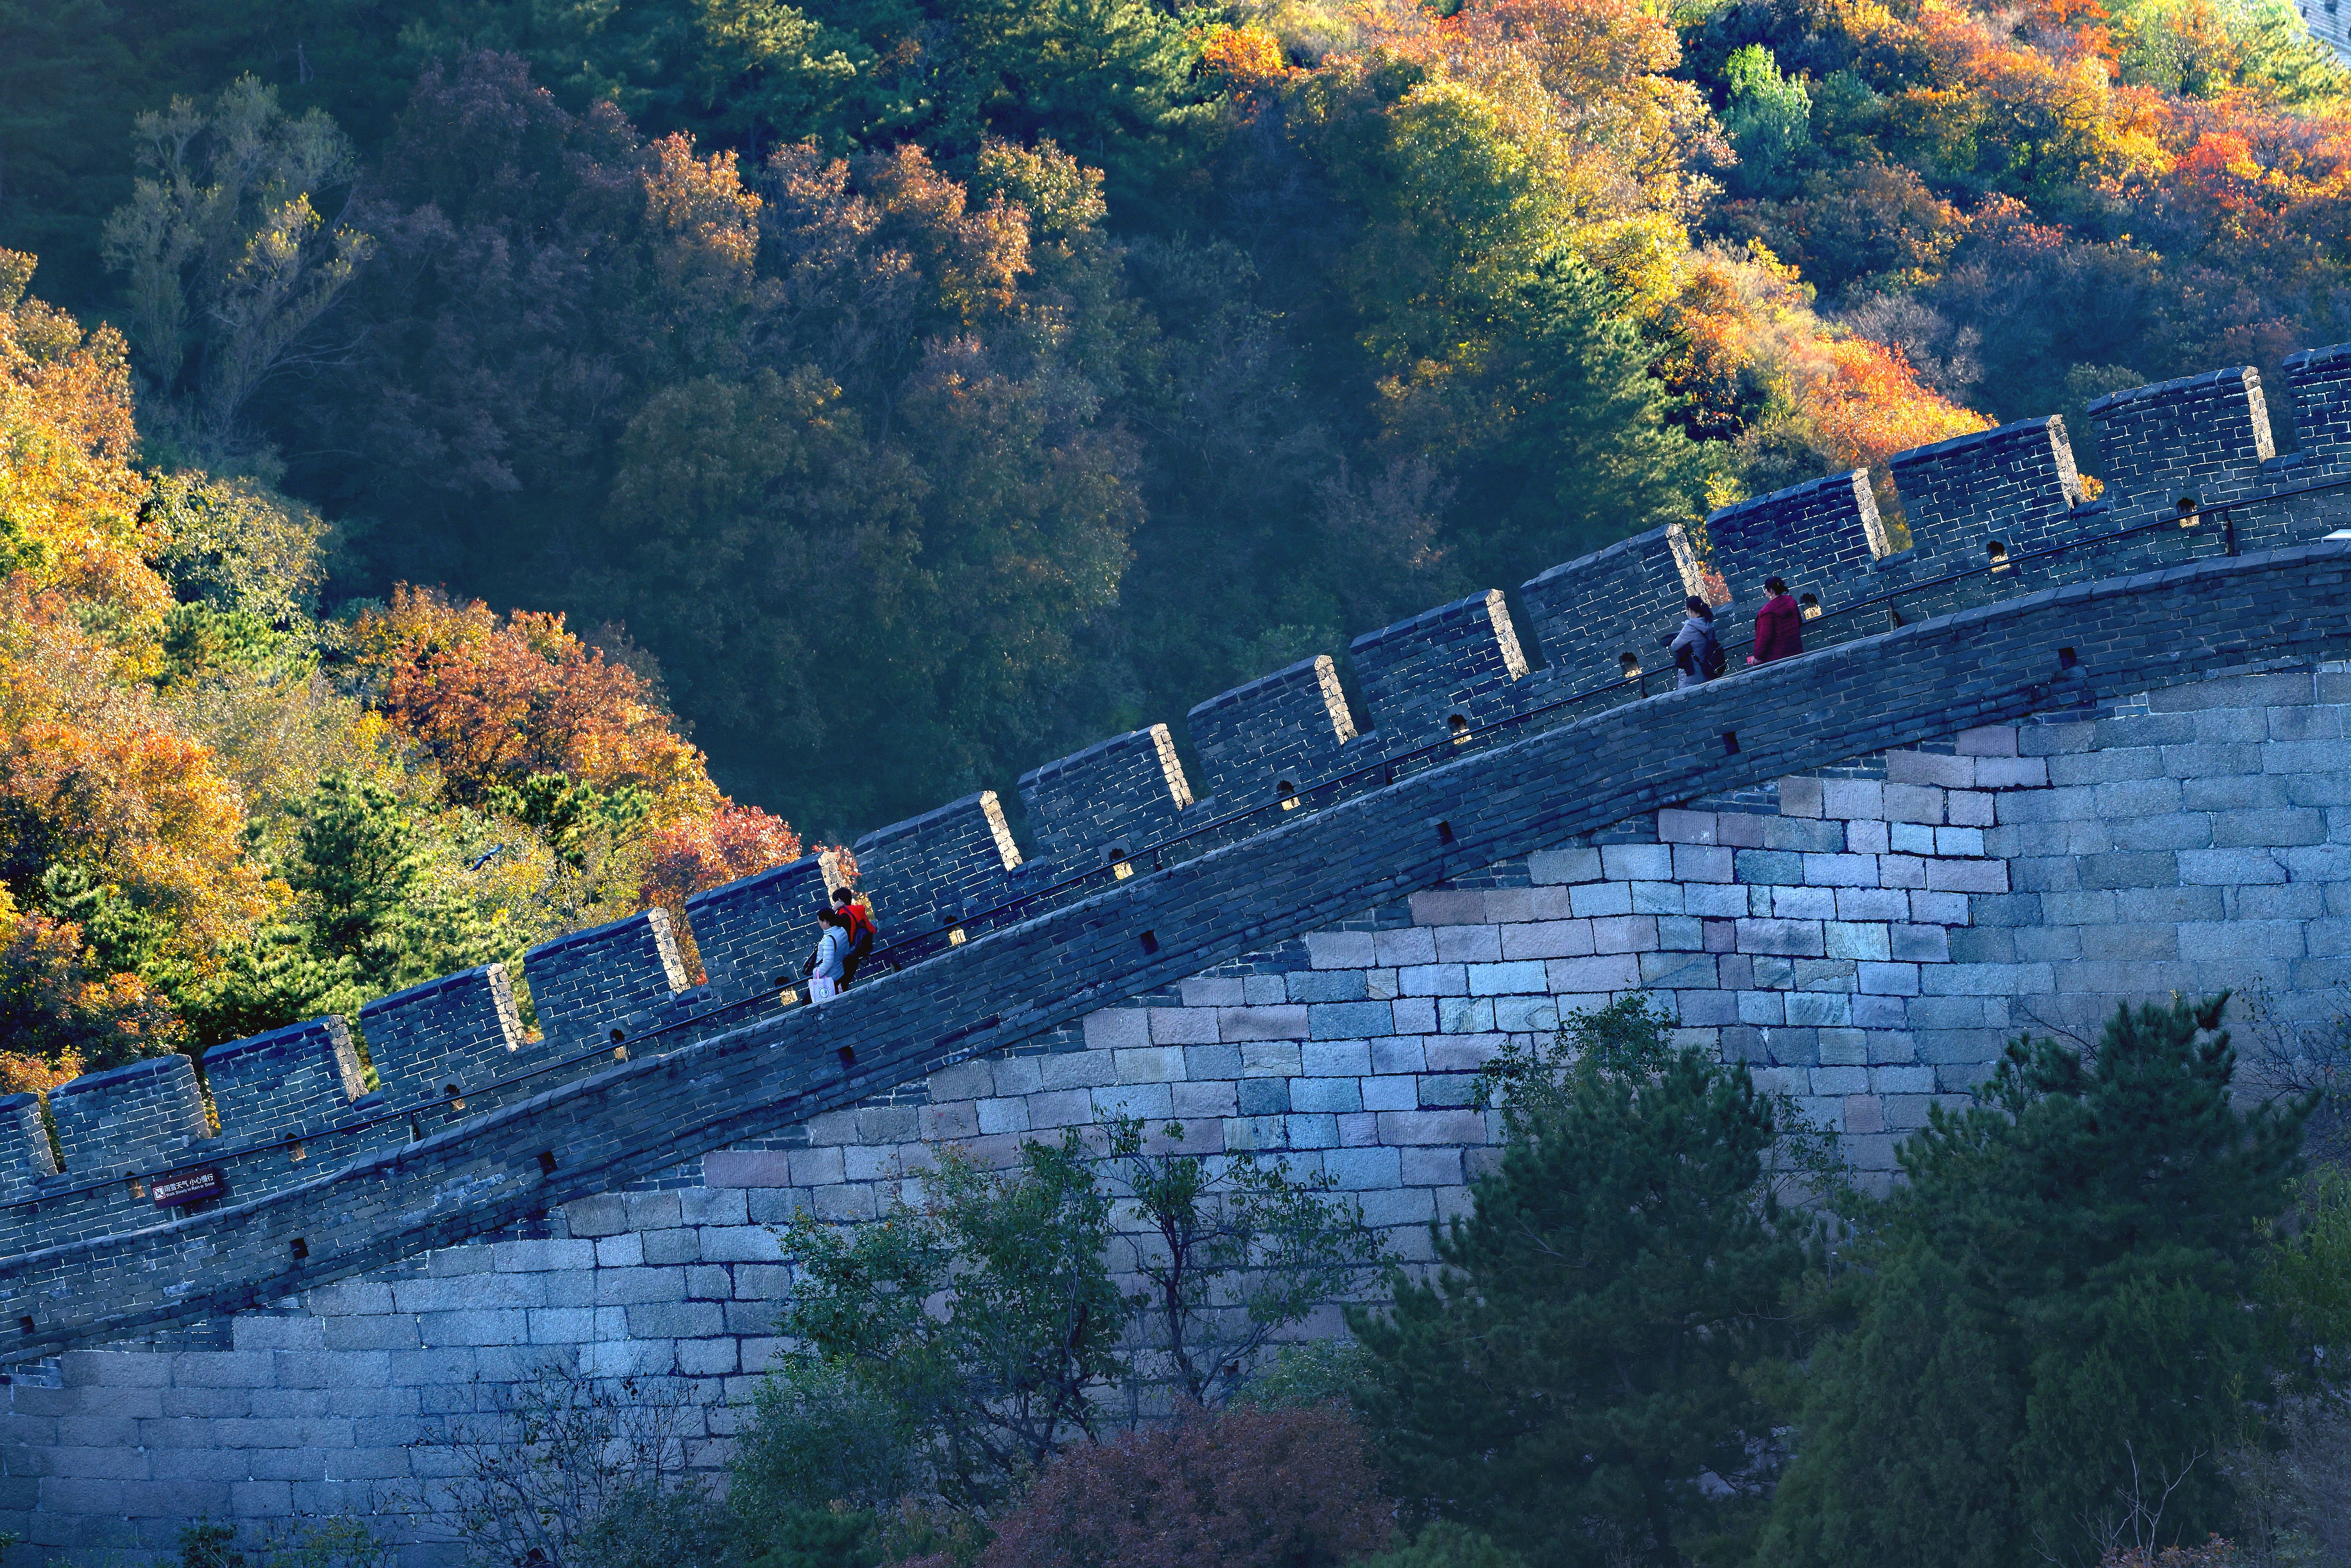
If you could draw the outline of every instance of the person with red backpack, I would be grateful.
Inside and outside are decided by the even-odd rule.
[[[849,941],[841,983],[844,988],[851,982],[862,960],[872,953],[878,930],[869,904],[849,887],[843,886],[833,891],[834,912],[845,928]]]

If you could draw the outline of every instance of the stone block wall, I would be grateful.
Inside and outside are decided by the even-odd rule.
[[[826,1007],[768,1013],[695,1044],[684,1040],[590,1070],[521,1102],[247,1199],[162,1225],[129,1228],[0,1260],[8,1295],[0,1331],[19,1359],[183,1323],[518,1225],[543,1223],[546,1210],[891,1090],[961,1058],[1039,1039],[1092,1012],[1404,895],[1605,828],[1633,815],[1998,721],[2093,708],[2107,694],[2177,685],[2248,665],[2341,656],[2350,550],[2337,543],[2036,594],[1924,623],[1453,755],[1386,786],[1275,819],[1278,828],[1068,903],[860,987]]]
[[[1505,1040],[1545,1036],[1565,1010],[1643,989],[1674,1010],[1684,1039],[1741,1061],[1843,1135],[1855,1165],[1885,1180],[1896,1142],[1938,1102],[1956,1104],[2015,1031],[2094,1033],[2117,1001],[2260,986],[2287,1022],[2333,1017],[2351,957],[2351,675],[2339,665],[2119,693],[2088,711],[1965,731],[1928,748],[1898,748],[1664,807],[1476,869],[1113,1003],[1017,1049],[945,1067],[886,1094],[552,1210],[544,1238],[453,1247],[235,1319],[226,1348],[69,1353],[53,1387],[15,1383],[0,1452],[0,1528],[28,1530],[38,1545],[8,1563],[148,1541],[198,1511],[262,1521],[292,1511],[385,1509],[433,1475],[432,1433],[549,1356],[594,1371],[685,1377],[706,1392],[697,1457],[719,1464],[753,1381],[775,1353],[774,1321],[791,1278],[775,1229],[799,1211],[853,1222],[912,1194],[942,1144],[1004,1161],[1022,1139],[1128,1115],[1182,1121],[1190,1149],[1261,1151],[1333,1176],[1405,1258],[1427,1257],[1426,1220],[1458,1211],[1495,1129],[1469,1103],[1468,1083]]]

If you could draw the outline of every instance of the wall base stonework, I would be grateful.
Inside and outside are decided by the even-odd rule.
[[[2100,710],[1982,729],[1659,810],[1449,880],[1113,1005],[1007,1052],[944,1068],[878,1099],[550,1211],[544,1237],[452,1247],[229,1320],[227,1348],[76,1351],[14,1375],[0,1438],[0,1526],[28,1537],[6,1564],[98,1561],[106,1550],[159,1549],[197,1514],[263,1521],[309,1512],[387,1513],[435,1479],[433,1437],[551,1356],[596,1373],[676,1375],[705,1390],[695,1461],[722,1465],[790,1283],[777,1229],[799,1210],[852,1222],[913,1195],[940,1145],[1006,1160],[1022,1140],[1127,1114],[1183,1123],[1186,1148],[1262,1151],[1332,1175],[1405,1258],[1427,1257],[1427,1221],[1460,1210],[1495,1127],[1470,1105],[1469,1082],[1504,1040],[1546,1036],[1564,1011],[1642,989],[1673,1009],[1684,1039],[1743,1061],[1842,1134],[1857,1166],[1889,1180],[1896,1142],[1937,1103],[1958,1103],[2014,1032],[2054,1030],[2089,1038],[2118,1001],[2260,986],[2286,1024],[2332,1018],[2351,965],[2351,676],[2326,664],[2300,672],[2234,675],[2109,699]],[[417,1542],[409,1562],[455,1562],[451,1547]]]

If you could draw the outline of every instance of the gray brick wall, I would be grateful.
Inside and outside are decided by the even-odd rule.
[[[359,1019],[383,1094],[393,1105],[456,1101],[515,1070],[525,1039],[505,967],[492,964],[443,977],[364,1006]],[[224,1120],[232,1132],[243,1131],[236,1123]]]
[[[1995,543],[2005,555],[2018,555],[2059,542],[2076,531],[2073,515],[2083,496],[2063,418],[2049,415],[1966,435],[1898,455],[1890,465],[1921,574],[1933,575],[1987,564]]]
[[[2337,476],[2351,459],[2351,343],[2299,351],[2286,356],[2282,365],[2290,385],[2298,450],[2295,479],[2303,482]]]
[[[131,1167],[210,1132],[193,1064],[186,1056],[175,1053],[82,1076],[50,1092],[48,1103],[57,1124],[58,1142],[68,1170],[90,1173]]]
[[[1888,544],[1866,470],[1858,469],[1802,484],[1714,511],[1706,520],[1707,564],[1724,580],[1733,602],[1750,611],[1767,598],[1763,584],[1774,574],[1785,580],[1795,593],[1813,595],[1824,608],[1833,609],[1861,582],[1871,561],[1888,554]]]
[[[321,1130],[344,1118],[366,1091],[348,1025],[340,1018],[328,1016],[209,1049],[203,1061],[204,1076],[220,1122],[248,1140],[285,1138]]]
[[[1514,714],[1528,665],[1500,591],[1487,591],[1355,638],[1349,655],[1377,723],[1383,747],[1393,754],[1440,742],[1463,727],[1477,728]]]
[[[1347,747],[1357,733],[1331,657],[1318,655],[1206,700],[1190,710],[1186,725],[1201,762],[1204,788],[1220,809],[1228,810],[1272,799],[1280,793],[1308,790],[1355,764]]]
[[[0,1260],[0,1284],[37,1326],[16,1340],[26,1352],[200,1316],[311,1281],[361,1270],[538,1215],[586,1192],[624,1186],[701,1151],[729,1146],[892,1087],[941,1061],[1028,1040],[1093,1010],[1455,875],[1597,830],[1651,806],[1690,800],[2030,713],[2094,707],[2101,692],[2125,693],[2268,660],[2313,659],[2350,643],[2345,547],[2320,545],[2046,592],[1838,647],[1470,753],[1346,802],[1282,817],[1277,830],[1131,881],[860,987],[834,1003],[780,1015],[704,1045],[633,1060],[259,1200],[160,1228]]]
[[[1122,860],[1133,852],[1175,831],[1194,799],[1166,726],[1155,725],[1107,739],[1024,775],[1018,783],[1032,831],[1042,853],[1064,870]]]
[[[2171,514],[2186,497],[2205,505],[2243,498],[2271,487],[2262,465],[2273,455],[2273,437],[2258,371],[2249,367],[2233,367],[2116,392],[2094,401],[2085,411],[2100,428],[2099,469],[2116,520],[2128,522]]]
[[[657,907],[570,936],[529,950],[524,959],[542,1039],[522,1053],[535,1061],[561,1056],[663,1027],[684,1016],[702,998],[692,995],[665,910]]]
[[[1623,654],[1633,654],[1635,667],[1655,671],[1671,668],[1671,660],[1656,644],[1657,633],[1678,626],[1686,596],[1703,592],[1695,549],[1680,525],[1666,525],[1547,571],[1525,583],[1520,591],[1538,642],[1554,678],[1574,687],[1624,674]]]
[[[1003,902],[1011,895],[1011,873],[1022,863],[994,791],[980,791],[917,817],[877,830],[858,839],[852,849],[859,866],[859,884],[872,901],[878,918],[895,933],[910,933],[948,924]]]
[[[2330,737],[2247,736],[2252,706],[2274,727],[2328,723],[2296,701],[2189,690],[2198,678],[2262,660],[2303,665],[2339,651],[2344,558],[2333,548],[2215,561],[2228,533],[2154,531],[1931,598],[1930,611],[2012,597],[1712,687],[1450,755],[1450,765],[1275,822],[1280,831],[1054,908],[810,1014],[764,1001],[683,1027],[691,1012],[746,998],[794,903],[781,878],[701,900],[715,983],[688,992],[660,919],[587,933],[532,955],[531,982],[554,1028],[524,1051],[486,969],[386,1000],[366,1015],[381,1062],[413,1089],[469,1052],[486,1069],[578,1052],[597,1061],[475,1100],[462,1120],[409,1114],[315,1142],[308,1167],[232,1128],[208,1139],[192,1083],[97,1074],[55,1093],[69,1169],[47,1174],[27,1134],[9,1151],[15,1185],[0,1278],[36,1325],[20,1350],[195,1322],[320,1278],[343,1277],[510,1228],[557,1227],[566,1199],[640,1180],[691,1185],[701,1149],[747,1192],[784,1176],[829,1113],[868,1103],[845,1124],[871,1143],[933,1105],[924,1073],[974,1052],[1092,1060],[1093,1009],[1216,1037],[1112,1046],[1115,1090],[1135,1104],[1232,1103],[1233,1119],[1343,1141],[1429,1109],[1398,1104],[1407,1004],[1457,1023],[1540,1013],[1536,991],[1479,991],[1539,962],[1555,1001],[1570,976],[1624,975],[1685,999],[1684,1022],[1771,1073],[1802,1073],[1810,1099],[1844,1101],[1849,1136],[1905,1124],[1870,1073],[1967,1068],[2017,995],[2105,998],[2206,958],[2304,996],[2332,961],[2331,936],[2304,914],[2335,827],[2315,791],[2230,760]],[[2331,497],[2249,503],[2333,470],[2333,350],[2291,363],[2312,413],[2294,459],[2270,458],[2257,380],[2234,371],[2104,399],[2117,501],[2073,509],[2060,530],[2091,539],[2191,478],[2202,501],[2240,498],[2236,542],[2314,538],[2345,511]],[[1253,685],[1267,714],[1288,702],[1250,766],[1352,767],[1351,752],[1436,740],[1454,713],[1479,724],[1520,708],[1532,686],[1498,594],[1484,594],[1357,640],[1356,662],[1383,734],[1350,745],[1327,662]],[[2081,763],[2133,768],[2093,818],[1960,820],[2005,789],[2025,800],[2078,787],[1980,782],[2032,765],[2031,728],[2014,758],[1974,758],[1979,786],[1900,778],[1909,742],[2037,713],[2118,724],[2202,712],[2172,762]],[[1733,577],[1822,571],[1829,606],[1920,575],[1917,552],[1886,561],[1865,479],[1849,474],[1727,509],[1709,521],[1716,565]],[[894,936],[1039,891],[987,793],[861,840],[865,880]],[[1493,931],[1589,919],[1593,952],[1460,959],[1467,992],[1381,995],[1379,968],[1311,963],[1297,935],[1474,925]],[[2053,422],[1902,456],[1927,536],[1967,507],[2024,528],[2065,485]],[[141,1177],[196,1160],[224,1167],[230,1198],[160,1228]],[[1394,901],[1562,887],[1569,913],[1535,922],[1499,905],[1450,923]],[[1573,563],[1529,585],[1546,644],[1624,597],[1566,612]],[[1839,1035],[1888,1014],[1892,995],[1917,1061],[1872,1060],[1896,1046]],[[1596,878],[1536,877],[1535,852],[1601,855]],[[1730,851],[1729,883],[1679,873],[1681,849]],[[1184,1020],[1193,987],[1232,985],[1213,1025]],[[1195,710],[1239,757],[1241,702]],[[1677,839],[1672,801],[1718,821],[1716,844]],[[1852,774],[1882,789],[1876,815],[1834,809]],[[987,1119],[1045,1114],[1023,1091],[991,1093]],[[593,1071],[613,1027],[650,1060]],[[1664,853],[1669,877],[1612,867],[1611,852]],[[1692,914],[1728,887],[1744,891],[1745,915]],[[1071,789],[1062,805],[1083,824],[1117,810]],[[1223,1082],[1192,1047],[1238,1052],[1238,1076]],[[1142,731],[1171,803],[1168,737]],[[1819,815],[1804,810],[1803,768],[1823,768]],[[1384,1039],[1387,1071],[1339,1071]],[[1398,1146],[1397,1192],[1431,1167]],[[1917,966],[1916,996],[1868,986]],[[2028,853],[2060,828],[2082,851]],[[1786,811],[1758,811],[1780,777]]]
[[[844,879],[831,852],[822,852],[691,896],[685,911],[709,986],[721,996],[730,998],[798,981],[801,963],[815,946],[820,928],[816,915]]]

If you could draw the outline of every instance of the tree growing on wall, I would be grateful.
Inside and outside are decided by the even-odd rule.
[[[1790,1347],[1787,1297],[1805,1272],[1804,1224],[1778,1207],[1770,1160],[1782,1129],[1745,1068],[1668,1044],[1671,1022],[1637,996],[1570,1019],[1549,1049],[1513,1053],[1496,1071],[1507,1136],[1499,1166],[1473,1184],[1474,1213],[1436,1231],[1439,1270],[1426,1281],[1398,1278],[1392,1309],[1350,1312],[1371,1359],[1372,1385],[1363,1400],[1396,1485],[1413,1508],[1472,1524],[1534,1563],[1676,1564],[1704,1538],[1735,1529],[1753,1508],[1774,1421],[1746,1374]]]
[[[1365,1225],[1360,1203],[1336,1197],[1336,1180],[1325,1172],[1296,1175],[1286,1159],[1261,1159],[1246,1150],[1211,1159],[1182,1152],[1184,1127],[1167,1123],[1155,1139],[1140,1118],[1121,1117],[1108,1129],[1111,1161],[1146,1233],[1135,1262],[1144,1284],[1131,1299],[1149,1374],[1165,1381],[1179,1405],[1221,1405],[1257,1370],[1267,1345],[1281,1332],[1304,1322],[1318,1306],[1350,1295],[1384,1257],[1384,1247]]]
[[[1144,1428],[1102,1445],[1074,1448],[1047,1469],[980,1558],[980,1568],[1337,1568],[1384,1545],[1394,1527],[1360,1428],[1335,1405],[1286,1409],[1190,1410],[1171,1425]]]
[[[1024,1140],[1015,1169],[998,1175],[953,1149],[941,1152],[920,1207],[901,1201],[885,1217],[844,1234],[801,1212],[788,1233],[787,1249],[797,1257],[799,1282],[779,1322],[780,1333],[804,1345],[787,1364],[787,1378],[841,1376],[896,1415],[930,1488],[956,1505],[980,1507],[1002,1500],[1071,1441],[1095,1439],[1104,1416],[1094,1396],[1124,1369],[1119,1343],[1131,1311],[1109,1274],[1113,1206],[1074,1129],[1055,1145]]]
[[[2093,1051],[2019,1037],[1967,1111],[1942,1111],[1898,1151],[1907,1181],[1876,1214],[1841,1290],[1849,1324],[1814,1355],[1796,1427],[1796,1455],[1777,1495],[1761,1560],[1776,1568],[1891,1559],[1957,1568],[2033,1560],[2091,1565],[2107,1550],[2194,1542],[2230,1521],[2232,1490],[2219,1460],[2269,1382],[2260,1292],[2263,1222],[2281,1213],[2297,1161],[2306,1103],[2241,1108],[2231,1098],[2235,1060],[2217,998],[2118,1009]]]

